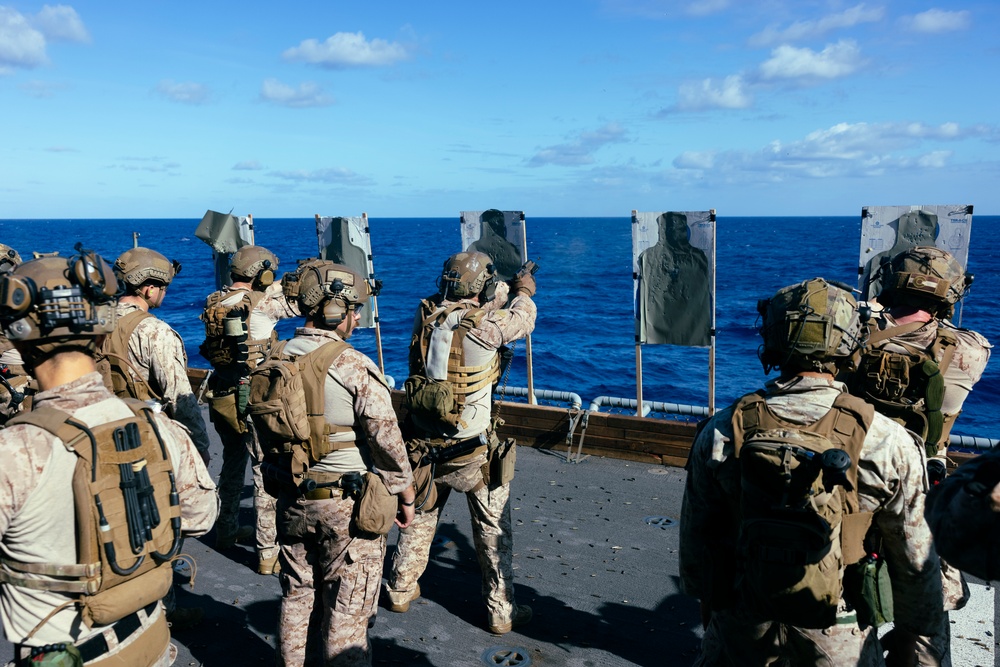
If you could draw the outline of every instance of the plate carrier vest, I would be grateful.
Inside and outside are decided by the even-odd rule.
[[[77,563],[28,564],[3,558],[0,581],[25,588],[60,592],[78,596],[86,626],[110,624],[166,596],[174,579],[171,564],[181,545],[181,510],[170,457],[153,418],[153,411],[141,401],[125,400],[134,416],[89,428],[63,411],[46,406],[15,416],[7,425],[29,424],[53,434],[78,458],[72,480],[76,517]]]
[[[106,386],[120,398],[133,398],[145,401],[151,399],[162,402],[163,397],[154,391],[147,380],[143,379],[143,373],[131,364],[128,357],[128,345],[132,335],[139,324],[148,317],[153,317],[150,313],[140,310],[136,310],[119,319],[113,332],[105,338],[98,361],[98,368],[104,378]]]
[[[956,335],[939,324],[936,337],[929,347],[923,348],[894,338],[913,332],[925,326],[925,322],[914,322],[882,330],[872,327],[867,342],[860,350],[856,370],[847,381],[851,392],[872,404],[881,413],[924,438],[928,456],[935,456],[941,444],[947,445],[952,427],[959,414],[944,415],[941,410],[945,390],[944,375],[953,358],[958,339]],[[897,345],[906,349],[908,353],[892,352],[885,349],[886,344]]]
[[[499,380],[500,356],[495,354],[489,363],[476,366],[466,366],[464,343],[469,333],[478,326],[486,314],[485,310],[468,303],[460,302],[443,308],[432,299],[421,300],[420,308],[421,328],[412,335],[409,353],[410,378],[406,382],[406,402],[408,410],[440,418],[452,427],[465,427],[461,415],[469,395]],[[432,334],[455,310],[465,310],[453,332],[447,364],[447,378],[444,382],[431,380],[427,374],[427,360]],[[445,383],[449,386],[442,392],[438,390],[438,386]]]
[[[260,291],[244,289],[242,301],[234,305],[226,306],[221,303],[232,296],[233,291],[217,291],[207,297],[205,309],[200,318],[205,324],[206,337],[199,351],[212,365],[216,370],[236,364],[244,363],[252,370],[267,357],[268,351],[277,338],[277,333],[272,330],[271,337],[264,339],[248,339],[239,345],[245,345],[247,349],[245,362],[241,358],[232,341],[226,338],[223,319],[238,316],[242,319],[244,332],[249,332],[248,321],[253,311],[266,294]]]

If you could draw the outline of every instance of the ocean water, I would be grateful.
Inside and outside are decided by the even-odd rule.
[[[632,307],[630,218],[527,218],[528,254],[542,267],[537,275],[539,318],[532,338],[534,387],[578,393],[586,405],[598,395],[632,398],[636,396],[636,361]],[[720,408],[766,380],[757,357],[758,344],[756,302],[786,285],[818,276],[855,285],[861,226],[857,217],[718,217],[717,228],[715,403]],[[140,233],[139,242],[184,264],[157,313],[183,336],[192,367],[209,366],[197,351],[204,334],[198,316],[206,295],[213,290],[210,247],[193,235],[199,219],[0,220],[0,240],[30,257],[30,251],[57,251],[68,255],[78,240],[111,260],[132,245],[132,232]],[[457,215],[449,218],[371,218],[370,223],[375,270],[386,286],[378,300],[385,372],[401,384],[406,375],[407,348],[417,300],[433,292],[442,261],[462,246]],[[643,399],[701,405],[708,405],[709,354],[707,349],[648,345],[642,348]],[[973,217],[969,269],[976,277],[971,293],[963,302],[961,324],[1000,342],[1000,313],[992,310],[1000,295],[1000,216]],[[318,254],[314,219],[255,219],[256,242],[274,251],[282,261],[278,272],[294,268],[296,259]],[[954,432],[1000,439],[996,407],[1000,401],[1000,361],[994,360],[966,403]],[[374,329],[360,330],[350,342],[375,359],[376,355]],[[523,342],[518,346],[509,385],[526,386]],[[297,322],[282,322],[278,334],[290,336]]]

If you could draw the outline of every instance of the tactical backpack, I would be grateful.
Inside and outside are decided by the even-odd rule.
[[[143,377],[143,373],[132,365],[129,359],[128,345],[132,335],[141,322],[153,315],[141,310],[134,310],[117,321],[114,331],[105,338],[97,360],[97,365],[106,386],[120,398],[133,398],[141,400],[154,399],[162,402],[162,396],[156,393]]]
[[[738,502],[737,574],[735,582],[738,601],[757,616],[800,627],[825,628],[834,625],[842,591],[842,569],[865,558],[864,539],[872,519],[871,513],[861,512],[857,491],[858,462],[865,436],[874,416],[874,409],[861,400],[842,392],[830,411],[815,423],[804,427],[781,419],[769,409],[761,392],[742,397],[733,411],[735,454],[740,469],[741,493]]]
[[[347,342],[331,340],[311,352],[298,356],[283,355],[287,341],[281,341],[274,346],[268,359],[262,363],[251,373],[248,412],[253,422],[264,453],[270,456],[286,454],[305,453],[305,458],[299,460],[300,467],[314,464],[333,451],[357,446],[354,441],[331,442],[328,436],[353,430],[352,426],[338,426],[327,423],[325,416],[325,378],[332,363],[351,346]],[[305,469],[297,469],[292,474],[301,474]]]
[[[251,313],[265,296],[264,292],[249,290],[242,290],[242,301],[234,305],[223,305],[223,301],[232,296],[233,292],[217,291],[207,297],[205,310],[199,317],[205,324],[206,339],[199,348],[200,352],[216,369],[237,364],[246,364],[251,370],[267,356],[268,350],[277,338],[277,334],[273,331],[269,339],[249,339],[248,321]],[[237,324],[238,332],[227,330],[227,324]]]
[[[59,592],[79,596],[82,617],[87,627],[112,623],[166,596],[174,579],[171,564],[181,545],[181,509],[170,458],[155,422],[152,409],[138,400],[125,400],[134,415],[90,428],[61,410],[45,406],[14,417],[7,425],[29,424],[52,434],[78,457],[72,483],[76,512],[75,523],[77,558],[75,563],[23,563],[3,557],[0,581],[25,588]]]
[[[945,390],[944,374],[952,360],[957,342],[957,335],[939,325],[935,340],[927,349],[896,339],[924,326],[925,322],[914,322],[883,330],[873,329],[865,346],[860,350],[856,371],[849,376],[847,382],[850,392],[873,404],[879,412],[903,425],[924,439],[929,457],[937,454],[940,443],[946,443],[957,414],[947,419],[941,411]],[[893,352],[885,349],[887,343],[903,347],[908,352]]]
[[[436,420],[453,429],[466,427],[461,415],[469,395],[496,382],[499,377],[500,359],[496,354],[488,365],[464,366],[464,340],[470,332],[478,326],[487,312],[465,303],[457,303],[438,311],[438,304],[430,300],[422,300],[420,308],[421,327],[412,335],[409,357],[410,376],[404,383],[405,405],[409,412],[425,419]],[[445,329],[445,322],[453,311],[466,309],[454,329]],[[447,354],[446,364],[437,364],[437,370],[428,369],[428,361],[433,357],[443,358]]]

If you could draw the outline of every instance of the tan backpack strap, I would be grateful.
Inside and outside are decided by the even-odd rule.
[[[739,399],[733,409],[732,425],[734,434],[734,456],[738,458],[747,433],[758,429],[762,422],[762,411],[764,400],[764,390],[758,391],[745,395]]]
[[[927,322],[916,321],[905,324],[887,328],[870,330],[867,343],[868,347],[876,347],[881,343],[891,338],[904,335],[915,332],[927,324]]]
[[[938,363],[939,369],[942,374],[948,369],[953,359],[957,346],[958,341],[957,337],[954,333],[943,328],[939,324],[937,335],[934,343],[932,346],[932,355],[935,360],[939,359]]]
[[[306,397],[307,413],[311,422],[316,423],[316,419],[322,419],[323,427],[322,433],[313,433],[310,437],[311,456],[316,460],[320,460],[328,453],[357,446],[355,441],[333,442],[329,440],[329,436],[354,431],[354,426],[332,425],[325,421],[325,379],[329,368],[339,356],[352,347],[349,343],[339,340],[332,340],[302,356],[297,361],[303,373],[303,389]]]

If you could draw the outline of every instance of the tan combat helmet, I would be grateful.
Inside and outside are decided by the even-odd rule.
[[[155,282],[163,285],[169,285],[181,269],[181,264],[175,260],[168,260],[165,256],[154,250],[142,247],[136,247],[123,252],[116,260],[113,267],[116,274],[130,287],[138,287],[149,281]]]
[[[467,251],[455,254],[448,258],[444,264],[441,276],[438,281],[438,285],[441,295],[446,299],[455,299],[473,298],[483,293],[483,302],[492,300],[497,279],[496,272],[492,259],[485,253],[473,251]]]
[[[973,280],[973,276],[967,273],[955,257],[946,251],[933,246],[917,246],[897,254],[879,269],[883,275],[883,287],[878,299],[880,303],[888,307],[908,305],[940,315],[949,315],[955,303],[963,298]]]
[[[311,319],[320,321],[324,326],[335,328],[348,317],[348,312],[360,310],[372,294],[371,284],[359,273],[343,265],[325,260],[308,261],[300,267],[298,283],[298,299],[300,311]],[[351,321],[348,332],[354,327]]]
[[[758,311],[763,320],[759,331],[764,340],[759,356],[766,373],[776,366],[786,374],[807,371],[836,373],[838,364],[849,358],[860,343],[861,324],[856,301],[848,287],[830,283],[820,277],[780,289],[772,298],[758,302]]]
[[[255,288],[266,288],[274,282],[275,274],[279,264],[279,260],[272,252],[261,246],[254,245],[241,247],[233,255],[230,261],[230,273],[236,278],[253,283]]]
[[[81,249],[78,243],[77,254],[71,257],[44,257],[21,264],[13,272],[0,277],[0,323],[6,336],[21,350],[27,364],[32,366],[49,354],[66,349],[81,348],[93,353],[97,346],[97,338],[113,331],[116,320],[115,304],[122,289],[112,268],[103,258],[90,251]]]
[[[9,273],[22,263],[22,259],[18,252],[13,248],[5,244],[0,243],[0,274],[4,274]]]

